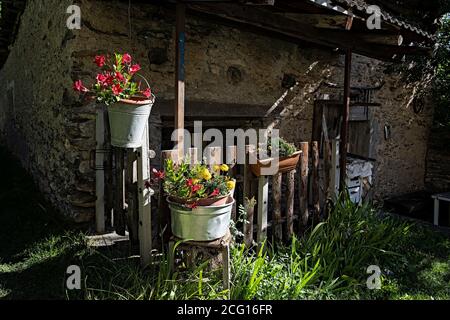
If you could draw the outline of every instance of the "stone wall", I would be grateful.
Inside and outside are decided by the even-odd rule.
[[[3,88],[0,95],[0,121],[1,139],[21,161],[23,166],[31,173],[39,187],[52,203],[59,209],[79,221],[90,219],[94,212],[91,207],[94,200],[91,186],[94,177],[83,176],[84,166],[82,161],[89,158],[88,152],[92,146],[92,134],[94,127],[87,119],[92,119],[92,115],[85,115],[82,111],[74,109],[68,96],[72,83],[71,77],[74,34],[66,28],[66,9],[74,1],[64,0],[30,0],[21,19],[21,23],[17,38],[8,60],[0,72],[0,87]],[[84,194],[85,189],[90,191]],[[82,137],[88,137],[87,141]]]
[[[78,78],[87,82],[95,76],[97,70],[92,61],[96,54],[119,52],[130,52],[143,67],[143,74],[151,83],[158,100],[171,100],[174,96],[174,12],[149,4],[133,4],[131,15],[131,38],[127,11],[128,2],[84,0],[78,1],[82,10],[82,29],[71,32],[65,28],[66,10],[71,1],[46,1],[30,0],[12,53],[0,74],[0,85],[4,88],[14,80],[15,86],[13,107],[9,92],[0,95],[0,107],[5,115],[0,116],[1,137],[20,158],[45,193],[59,209],[81,221],[91,218],[94,207],[94,172],[89,165],[89,153],[95,148],[94,135],[94,105],[80,105],[77,95],[71,91],[71,83]],[[310,140],[314,99],[330,90],[322,84],[329,82],[343,84],[343,57],[332,51],[305,44],[297,44],[220,25],[188,16],[187,21],[186,72],[186,94],[189,101],[226,103],[244,107],[251,113],[252,106],[265,106],[269,109],[286,91],[286,80],[299,82],[280,104],[281,110],[274,115],[273,126],[280,128],[284,137],[295,142]],[[390,124],[392,135],[390,140],[379,139],[377,146],[376,190],[380,197],[402,193],[422,188],[424,183],[426,143],[432,110],[427,106],[419,116],[411,111],[410,102],[414,92],[414,86],[406,86],[398,76],[386,74],[384,63],[354,55],[353,85],[370,86],[385,83],[374,99],[383,105],[372,111],[377,123],[374,130],[382,131],[385,124]],[[157,105],[152,120],[151,144],[158,152],[161,136]]]

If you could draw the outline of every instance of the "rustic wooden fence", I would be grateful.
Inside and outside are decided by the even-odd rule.
[[[237,184],[235,197],[238,202],[233,210],[233,219],[237,219],[237,209],[241,205],[245,206],[248,222],[240,226],[244,235],[243,241],[249,246],[255,243],[261,244],[268,236],[276,242],[289,240],[294,234],[301,234],[311,221],[316,222],[320,220],[321,204],[320,194],[325,192],[326,197],[337,189],[338,155],[336,151],[339,147],[336,141],[324,140],[322,171],[326,171],[325,182],[321,182],[319,175],[319,142],[300,142],[301,155],[298,166],[289,172],[257,177],[252,172],[248,164],[250,157],[255,157],[255,146],[246,146],[245,151],[247,160],[245,165],[237,164],[237,146],[231,146],[224,149],[216,147],[205,149],[206,163],[212,167],[217,164],[227,163],[230,167],[232,176],[236,178]],[[160,248],[161,243],[167,243],[171,235],[170,228],[170,216],[168,206],[160,185],[156,199],[157,219],[152,220],[151,204],[154,191],[145,184],[151,178],[150,169],[150,159],[155,157],[149,149],[148,132],[147,127],[142,147],[134,149],[111,148],[108,127],[108,116],[103,107],[97,111],[97,148],[95,152],[96,186],[96,219],[97,233],[104,233],[113,230],[120,235],[125,235],[128,230],[131,243],[139,248],[142,265],[149,265],[153,248]],[[164,165],[165,160],[171,159],[177,164],[183,159],[177,150],[162,151],[160,167]],[[187,153],[192,164],[202,161],[195,148],[190,148]],[[159,238],[159,242],[153,244],[152,239]],[[257,204],[252,206],[253,201],[248,201],[254,198]]]

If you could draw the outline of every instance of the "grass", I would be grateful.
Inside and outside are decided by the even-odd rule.
[[[290,244],[258,252],[250,251],[239,245],[232,247],[232,279],[231,298],[236,299],[450,299],[450,237],[427,227],[388,216],[381,217],[369,206],[356,207],[347,201],[342,201],[334,208],[329,220],[316,226],[300,239],[294,239]],[[126,251],[107,250],[99,251],[88,247],[83,233],[55,213],[39,194],[27,175],[5,152],[0,150],[2,165],[10,170],[1,172],[0,197],[2,203],[0,214],[0,299],[87,299],[91,300],[108,299],[221,299],[227,296],[221,285],[221,271],[208,272],[207,264],[200,265],[196,270],[188,271],[181,270],[169,277],[166,255],[160,255],[158,264],[142,272],[136,259],[127,258]],[[80,265],[83,275],[83,289],[79,291],[67,291],[65,285],[67,267],[73,264]],[[382,272],[382,290],[368,290],[366,286],[367,275],[366,270],[369,265],[378,265]],[[23,194],[27,195],[27,201],[23,201]]]

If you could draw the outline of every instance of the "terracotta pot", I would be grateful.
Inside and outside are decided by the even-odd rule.
[[[278,158],[279,164],[277,173],[283,173],[288,172],[296,168],[302,152],[298,151],[289,157]],[[260,160],[258,159],[256,164],[250,164],[250,168],[253,174],[255,174],[257,177],[262,176],[262,172],[261,172],[263,168],[269,168],[273,158],[267,158],[269,159]]]

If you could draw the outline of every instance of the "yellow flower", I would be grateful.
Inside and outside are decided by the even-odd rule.
[[[193,179],[192,181],[193,185],[197,185],[200,181],[199,179]]]
[[[203,168],[200,172],[200,174],[199,172],[200,178],[201,178],[208,181],[209,180],[211,180],[212,176],[208,169],[207,168]]]
[[[236,184],[234,180],[231,180],[226,183],[228,190],[232,190],[234,189]]]
[[[228,172],[229,170],[229,166],[225,164],[223,164],[220,166],[220,170],[224,172]]]
[[[221,166],[217,165],[214,165],[213,168],[214,172],[215,170],[216,172],[221,170]]]

